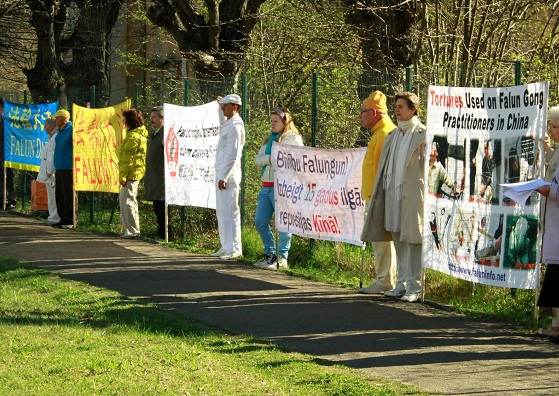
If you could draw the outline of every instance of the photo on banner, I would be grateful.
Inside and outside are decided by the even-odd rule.
[[[125,131],[123,113],[130,108],[132,100],[128,99],[121,103],[104,108],[86,108],[74,104],[72,108],[74,168],[74,191],[87,191],[119,193],[120,189],[118,161],[118,150],[124,137]]]
[[[541,178],[543,170],[543,148],[539,140],[545,136],[549,85],[547,81],[511,87],[480,88],[430,86],[428,94],[427,149],[430,154],[430,162],[425,175],[428,184],[425,191],[423,257],[423,266],[472,282],[503,287],[533,289],[539,286],[538,218],[539,214],[539,194],[533,193],[522,205],[505,196],[502,184],[524,182]]]
[[[51,117],[58,109],[58,103],[38,104],[22,104],[4,101],[4,159],[6,167],[37,172],[39,171],[41,159],[40,154],[42,148],[48,141],[48,136],[45,132],[44,127],[46,119]]]
[[[360,238],[363,226],[364,202],[361,191],[362,164],[367,148],[344,149],[338,150],[286,145],[275,142],[272,147],[271,160],[275,169],[274,194],[276,202],[275,211],[275,225],[278,230],[313,239],[344,242],[360,246],[362,245]]]
[[[167,204],[186,206],[194,206],[215,209],[216,203],[215,168],[216,151],[220,132],[220,128],[225,120],[217,100],[203,105],[188,107],[169,104],[164,104],[165,121],[164,128],[165,194]]]

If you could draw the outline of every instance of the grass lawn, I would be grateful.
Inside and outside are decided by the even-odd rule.
[[[7,258],[0,258],[0,356],[0,395],[267,395],[425,395],[415,388],[365,376],[357,371],[303,354],[289,352],[270,342],[246,336],[219,332],[172,312],[136,302],[117,293],[60,277],[44,270],[22,266]]]

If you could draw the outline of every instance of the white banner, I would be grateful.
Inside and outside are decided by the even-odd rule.
[[[539,286],[539,236],[538,232],[539,194],[534,192],[523,206],[504,196],[502,184],[528,181],[541,178],[543,170],[543,151],[539,139],[545,137],[548,93],[548,82],[509,87],[493,88],[465,88],[430,86],[428,94],[427,143],[428,153],[434,154],[433,148],[438,151],[438,163],[426,169],[425,213],[423,251],[423,265],[455,277],[478,283],[504,287],[533,289]]]
[[[276,203],[275,210],[275,224],[279,230],[314,239],[345,242],[361,246],[360,237],[363,225],[364,203],[361,193],[361,170],[366,148],[336,150],[318,149],[310,147],[285,145],[274,142],[272,149],[272,163],[276,170],[274,191]]]
[[[188,206],[195,206],[215,209],[215,163],[216,149],[220,131],[220,126],[223,122],[224,118],[217,101],[213,101],[204,105],[190,107],[186,107],[169,104],[164,104],[165,123],[164,128],[165,176],[166,203],[175,205]]]

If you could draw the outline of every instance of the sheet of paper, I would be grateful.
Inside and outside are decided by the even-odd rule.
[[[546,185],[552,184],[542,179],[532,180],[532,181],[516,183],[510,183],[500,184],[506,189],[502,194],[507,197],[524,206],[531,193],[540,187]]]

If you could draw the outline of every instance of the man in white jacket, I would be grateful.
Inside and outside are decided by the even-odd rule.
[[[55,191],[55,178],[53,160],[54,152],[56,143],[54,138],[58,130],[56,126],[54,118],[48,118],[45,122],[45,130],[49,136],[47,144],[43,146],[40,154],[41,158],[40,170],[37,177],[37,181],[45,183],[47,194],[47,202],[49,215],[45,222],[46,225],[52,225],[57,224],[61,221],[57,211]]]
[[[223,113],[227,120],[221,128],[220,135],[216,151],[215,173],[216,187],[216,213],[221,244],[221,248],[211,255],[225,259],[232,259],[242,255],[240,210],[238,202],[239,192],[239,186],[242,178],[241,159],[245,142],[245,134],[244,123],[238,112],[242,102],[240,97],[235,94],[230,94],[219,100]]]

